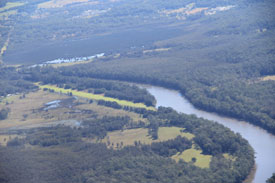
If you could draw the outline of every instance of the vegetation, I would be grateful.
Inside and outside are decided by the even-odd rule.
[[[252,78],[256,80],[259,76],[273,73],[272,69],[274,64],[272,65],[269,59],[259,65],[256,61],[246,62],[240,62],[235,64],[217,61],[209,60],[207,66],[201,67],[200,64],[206,64],[199,61],[195,61],[191,62],[182,60],[167,55],[160,58],[146,57],[142,60],[138,59],[128,59],[126,58],[105,63],[99,62],[90,63],[88,67],[81,66],[68,68],[64,69],[64,73],[68,72],[72,69],[81,71],[82,77],[89,77],[105,79],[112,79],[152,84],[174,89],[179,90],[197,107],[209,111],[244,120],[268,130],[270,133],[274,133],[275,127],[273,103],[275,97],[273,92],[274,84],[272,80],[257,82],[251,82]],[[76,71],[74,75],[78,76],[81,74]],[[189,70],[193,68],[197,68],[192,72]],[[175,54],[180,54],[180,52],[175,52]]]
[[[1,67],[1,64],[0,66],[0,88],[1,88],[0,92],[0,96],[7,96],[8,94],[12,94],[26,92],[36,89],[37,87],[30,82],[23,80],[23,76],[19,74],[16,70],[16,68],[10,67]]]
[[[8,117],[9,109],[4,109],[6,108],[0,110],[0,120],[3,120],[7,118]]]
[[[179,114],[170,108],[165,108],[161,107],[153,114],[148,115],[149,124],[141,123],[132,123],[131,117],[106,117],[99,118],[95,116],[91,117],[85,121],[77,128],[59,125],[60,126],[25,130],[26,138],[14,138],[8,141],[7,147],[0,146],[0,155],[2,173],[0,175],[0,179],[6,182],[35,182],[39,181],[52,182],[133,182],[180,182],[184,181],[191,182],[242,182],[249,173],[254,164],[254,158],[253,151],[246,140],[235,134],[228,129],[209,121],[201,119],[191,115]],[[184,129],[184,133],[192,133],[196,136],[191,139],[179,136],[168,139],[145,144],[137,141],[133,146],[126,146],[122,143],[113,144],[113,148],[106,148],[108,146],[95,140],[106,138],[107,134],[123,130],[131,130],[131,128],[151,128],[158,125],[164,135],[170,134],[170,132],[163,133],[166,129],[181,132],[177,129]],[[191,162],[180,160],[176,162],[170,158],[175,157],[181,153],[181,156],[193,150]],[[200,134],[209,142],[215,139],[222,139],[213,144],[209,143],[207,147],[201,146],[197,138]],[[227,153],[237,158],[234,161],[223,157],[223,153]],[[95,142],[87,142],[82,139],[94,138]],[[202,151],[192,149],[192,144],[198,148],[202,148]],[[36,176],[33,178],[29,177],[30,173]],[[194,164],[203,167],[201,169]],[[210,128],[212,131],[207,133]],[[182,156],[183,159],[188,156]],[[36,171],[41,169],[45,171]],[[203,154],[195,154],[199,152]]]
[[[100,104],[105,101],[110,102],[112,103],[108,103],[107,106],[113,105],[116,104],[119,106],[114,108],[120,108],[122,106],[127,106],[139,108],[144,108],[152,110],[156,110],[152,107],[148,107],[145,105],[141,103],[134,103],[129,101],[116,99],[114,98],[107,97],[86,92],[76,91],[77,90],[59,88],[54,86],[46,85],[40,85],[39,87],[42,89],[46,89],[51,90],[55,92],[58,92],[66,94],[72,94],[72,95],[90,99],[97,100],[99,101],[99,105]]]
[[[186,162],[193,162],[194,164],[195,165],[202,168],[209,168],[211,160],[212,155],[203,155],[201,150],[197,150],[193,148],[192,149],[188,149],[184,151],[181,153],[177,153],[177,154],[172,156],[172,159],[176,159],[174,160],[179,161],[181,159],[185,161]]]
[[[148,133],[148,129],[144,128],[126,129],[128,130],[119,131],[115,131],[107,133],[107,135],[103,140],[102,142],[105,142],[109,148],[113,145],[113,146],[117,144],[123,144],[123,147],[131,145],[137,145],[137,143],[146,144],[151,144],[154,142],[161,142],[169,140],[174,139],[178,136],[184,137],[190,140],[194,137],[194,135],[190,133],[184,132],[181,131],[185,129],[184,128],[172,127],[160,127],[158,130],[158,139],[152,139],[152,138]]]
[[[265,182],[270,183],[274,183],[275,181],[275,173],[273,173],[272,177],[271,177]]]

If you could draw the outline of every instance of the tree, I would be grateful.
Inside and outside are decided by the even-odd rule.
[[[7,108],[3,108],[5,109],[0,110],[0,120],[3,120],[7,118],[8,117],[9,109]]]
[[[273,173],[272,177],[271,177],[265,182],[268,183],[275,183],[275,173]]]

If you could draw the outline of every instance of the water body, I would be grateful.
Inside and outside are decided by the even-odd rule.
[[[235,119],[219,116],[218,114],[206,112],[195,108],[192,104],[185,99],[179,92],[159,87],[149,86],[143,86],[156,98],[157,102],[157,106],[171,107],[177,111],[188,114],[194,114],[198,116],[209,120],[213,120],[225,126],[230,128],[232,131],[240,133],[243,137],[249,141],[250,145],[254,148],[256,157],[256,172],[252,183],[264,183],[275,171],[275,137],[264,130],[260,128],[250,124],[248,122],[240,121]]]

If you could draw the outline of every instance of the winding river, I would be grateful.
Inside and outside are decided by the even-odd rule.
[[[240,133],[245,139],[247,139],[255,151],[256,160],[256,171],[255,175],[253,179],[253,183],[264,183],[275,171],[275,136],[268,133],[264,130],[260,128],[250,124],[248,122],[240,121],[235,119],[219,116],[218,114],[206,112],[195,108],[192,104],[185,99],[179,92],[159,87],[151,86],[145,86],[141,86],[145,88],[157,99],[157,106],[171,107],[177,111],[188,114],[194,114],[198,116],[209,120],[213,120],[225,126],[230,128],[232,131]]]

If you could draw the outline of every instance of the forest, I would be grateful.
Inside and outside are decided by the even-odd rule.
[[[108,132],[119,130],[128,130],[124,128],[132,123],[132,119],[127,116],[121,117],[101,117],[103,118],[92,117],[83,122],[81,126],[77,128],[62,126],[32,129],[25,131],[26,138],[16,138],[8,141],[7,147],[0,146],[1,173],[0,180],[7,182],[20,183],[29,182],[69,182],[185,182],[242,182],[249,173],[254,164],[254,153],[248,142],[239,135],[232,132],[227,128],[209,121],[195,117],[191,115],[179,114],[171,108],[160,107],[157,112],[148,116],[149,124],[142,123],[136,124],[134,128],[152,128],[156,129],[162,126],[176,126],[185,128],[185,132],[189,132],[194,134],[195,138],[190,140],[184,137],[179,136],[174,139],[162,142],[155,142],[151,144],[143,144],[138,142],[130,146],[125,146],[121,143],[116,145],[112,148],[107,148],[106,144],[98,142],[90,143],[84,142],[82,139],[87,137],[100,140],[104,138]],[[182,152],[192,147],[202,150],[203,154],[212,156],[209,168],[200,168],[193,165],[193,162],[176,161],[169,158],[178,152]],[[229,153],[235,159],[226,159],[222,153]],[[27,170],[22,173],[22,169]]]
[[[37,86],[33,85],[34,84],[23,79],[23,76],[16,71],[16,68],[10,67],[4,67],[0,65],[0,88],[1,88],[0,92],[0,96],[6,96],[9,94],[22,93],[37,89]]]

